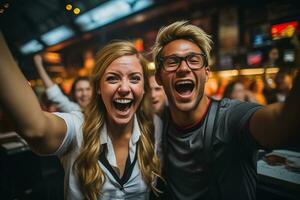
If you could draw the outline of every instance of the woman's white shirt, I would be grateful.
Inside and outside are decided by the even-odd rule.
[[[67,125],[67,132],[62,144],[55,153],[55,155],[59,156],[65,171],[65,199],[76,200],[83,199],[83,196],[79,188],[78,180],[73,171],[73,164],[79,153],[82,142],[83,141],[82,124],[84,120],[82,112],[73,112],[69,113],[54,113],[58,116],[64,119]],[[99,161],[98,162],[106,177],[99,199],[104,200],[114,199],[119,200],[123,199],[130,200],[149,199],[149,190],[142,178],[138,162],[135,163],[132,173],[128,181],[122,187],[107,168]],[[100,138],[101,144],[106,144],[107,148],[106,158],[110,165],[115,169],[117,168],[116,156],[115,155],[112,143],[107,133],[106,125],[105,124],[100,132]],[[136,152],[137,143],[140,137],[140,129],[135,115],[134,120],[133,132],[129,144],[129,155],[131,163],[134,160]]]

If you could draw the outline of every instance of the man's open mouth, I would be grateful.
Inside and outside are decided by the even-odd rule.
[[[185,94],[190,94],[193,90],[195,85],[192,81],[188,80],[183,80],[185,81],[180,81],[176,82],[175,86],[175,90],[180,94],[184,95]]]
[[[133,102],[133,100],[129,99],[115,99],[113,102],[114,107],[118,110],[123,111],[124,111],[128,110],[131,106]]]

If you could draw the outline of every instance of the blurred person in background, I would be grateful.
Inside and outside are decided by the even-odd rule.
[[[226,85],[223,95],[223,98],[227,98],[234,99],[242,101],[256,102],[257,104],[257,101],[252,92],[251,92],[247,90],[246,89],[244,85],[241,81],[237,80],[233,81],[232,81]]]
[[[163,87],[157,83],[155,78],[155,74],[152,70],[149,73],[149,79],[150,93],[151,101],[152,105],[150,109],[153,109],[154,115],[153,119],[155,126],[155,136],[154,134],[155,140],[155,150],[158,156],[160,156],[162,152],[161,153],[161,148],[159,145],[161,142],[161,136],[156,134],[162,133],[161,132],[161,130],[163,126],[161,123],[161,119],[163,111],[165,108],[167,104],[167,98],[164,91]]]
[[[58,85],[53,83],[53,82],[46,71],[43,65],[43,63],[41,55],[35,55],[34,58],[35,65],[38,72],[46,88],[46,93],[49,100],[56,103],[61,111],[63,112],[80,111],[85,109],[89,103],[90,103],[92,94],[92,90],[88,77],[77,77],[74,81],[71,88],[70,95],[70,99],[62,92]]]
[[[161,116],[163,110],[167,104],[167,98],[165,94],[164,90],[162,86],[157,84],[157,81],[156,83],[154,72],[150,72],[149,80],[151,97],[152,106],[154,113],[158,115],[159,116]]]
[[[91,100],[92,92],[92,88],[89,81],[89,78],[85,76],[78,76],[74,81],[71,88],[70,95],[70,99],[75,102],[83,109],[87,107]]]
[[[33,91],[15,62],[6,44],[3,36],[0,31],[0,45],[2,49],[0,56],[0,103],[17,125],[19,134],[27,141],[32,150],[41,155],[56,155],[60,158],[65,170],[65,199],[80,200],[84,199],[95,200],[126,199],[130,200],[147,199],[151,190],[157,191],[154,181],[160,173],[159,161],[154,153],[152,113],[144,108],[151,103],[147,97],[149,90],[147,67],[143,58],[131,42],[123,41],[112,42],[101,49],[97,55],[95,66],[91,74],[92,95],[91,102],[82,112],[60,113],[53,113],[43,112]]]
[[[252,93],[254,97],[257,101],[259,104],[266,105],[267,103],[266,98],[263,91],[264,91],[264,84],[263,80],[259,77],[260,78],[254,78],[250,84],[249,87],[249,91],[252,92]]]
[[[279,102],[284,102],[286,98],[289,93],[292,86],[292,80],[290,76],[286,70],[282,69],[280,69],[276,74],[274,80],[275,87],[273,89],[267,80],[264,81],[264,87],[263,94],[265,95],[267,103],[269,104]]]
[[[291,78],[287,70],[280,68],[280,69],[276,74],[274,80],[273,80],[268,76],[266,72],[268,67],[280,67],[278,62],[279,60],[280,54],[279,49],[275,46],[271,46],[268,52],[267,56],[267,60],[265,64],[264,65],[264,69],[263,80],[264,86],[263,93],[266,99],[266,103],[270,104],[273,103],[280,102],[284,102],[291,88],[292,83]],[[273,83],[274,81],[274,87],[273,85],[272,81]]]
[[[266,63],[265,61],[264,66],[269,67],[278,67],[278,62],[280,54],[279,53],[279,49],[275,46],[271,46],[268,51],[266,59]]]

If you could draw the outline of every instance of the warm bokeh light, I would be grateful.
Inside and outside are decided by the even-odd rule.
[[[247,76],[258,75],[262,75],[264,73],[264,69],[262,68],[252,68],[254,69],[249,69],[231,70],[223,70],[212,72],[211,75],[213,77],[219,77],[223,78],[228,77],[232,77],[242,75]],[[266,74],[274,74],[278,72],[279,70],[278,66],[273,68],[267,68],[266,70]]]
[[[139,38],[138,37],[135,41],[134,39],[134,44],[137,50],[140,52],[144,51],[144,44],[143,39]]]
[[[81,68],[78,72],[78,75],[81,76],[88,76],[89,73],[89,69],[85,68]]]
[[[46,61],[50,63],[61,63],[62,59],[61,60],[61,55],[59,53],[51,52],[46,52],[44,53],[43,54],[43,59]]]
[[[63,91],[67,93],[68,94],[69,94],[74,80],[73,78],[71,79],[64,79],[63,82],[60,83],[60,84],[63,89]]]
[[[76,8],[73,10],[74,14],[79,14],[80,13],[80,9],[78,8]]]
[[[91,69],[94,67],[95,62],[94,57],[92,51],[86,51],[85,55],[84,56],[84,68]]]
[[[67,4],[66,6],[66,10],[71,10],[72,9],[72,5],[71,4]]]
[[[63,83],[64,79],[61,77],[56,77],[54,80],[55,82],[59,84]]]
[[[148,65],[148,69],[151,70],[155,70],[155,66],[154,62],[150,62]]]

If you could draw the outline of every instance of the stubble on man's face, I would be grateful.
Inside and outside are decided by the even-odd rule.
[[[172,72],[168,72],[163,69],[160,70],[160,78],[169,102],[170,108],[175,111],[182,112],[192,112],[196,110],[199,105],[204,94],[205,82],[206,84],[209,68],[205,67],[198,69],[194,70],[190,69],[187,65],[185,61],[182,61],[178,69]],[[175,40],[166,45],[163,50],[163,56],[175,55],[180,56],[185,56],[191,53],[202,53],[201,49],[195,44],[189,41],[180,39],[181,40]],[[190,85],[184,85],[184,81],[190,83]],[[178,87],[182,84],[182,88]]]

